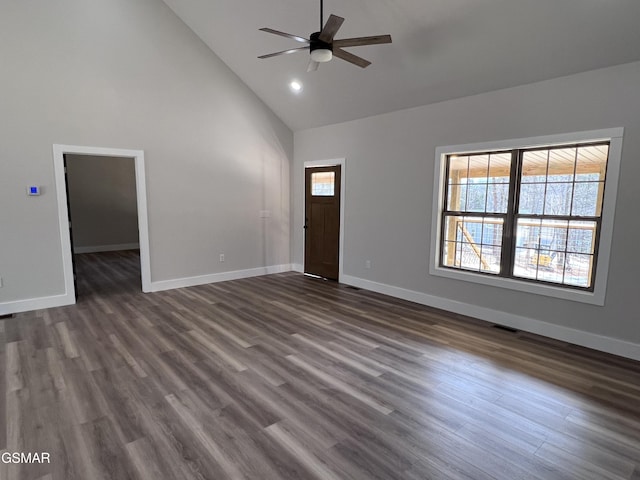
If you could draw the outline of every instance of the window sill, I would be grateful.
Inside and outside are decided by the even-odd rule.
[[[503,288],[533,294],[600,306],[604,306],[605,294],[604,289],[598,289],[596,284],[596,290],[592,292],[536,283],[514,279],[486,275],[434,266],[429,267],[431,275],[480,284],[488,286]]]

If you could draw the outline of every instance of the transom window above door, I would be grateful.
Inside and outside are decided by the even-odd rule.
[[[311,174],[311,192],[312,196],[334,196],[335,192],[335,172],[329,171],[331,172],[315,172]]]

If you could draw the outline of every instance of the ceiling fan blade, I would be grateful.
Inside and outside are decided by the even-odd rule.
[[[320,40],[326,43],[331,43],[335,35],[341,26],[344,21],[344,18],[331,14],[319,36],[319,40]]]
[[[316,71],[317,70],[319,66],[319,62],[317,62],[311,59],[309,62],[308,66],[307,71],[308,72]]]
[[[261,28],[258,30],[292,39],[301,43],[309,43],[311,42],[307,39],[294,35],[279,31],[269,28]]]
[[[368,67],[372,63],[367,60],[363,58],[350,53],[334,46],[333,51],[333,55],[346,61],[356,65],[362,68]]]
[[[391,35],[376,35],[378,36],[373,36],[353,38],[336,40],[333,41],[333,46],[341,48],[346,47],[361,46],[368,45],[381,44],[385,44],[392,43]]]
[[[311,47],[308,46],[304,46],[306,47],[301,47],[282,51],[270,54],[264,55],[257,57],[260,59],[264,59],[273,57],[281,55],[295,53],[299,51],[306,50],[307,50]]]

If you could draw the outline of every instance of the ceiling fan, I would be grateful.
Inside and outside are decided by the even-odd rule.
[[[323,0],[320,0],[320,27],[321,31],[312,33],[309,39],[268,28],[260,28],[261,31],[289,38],[306,45],[302,47],[294,48],[257,57],[264,59],[286,54],[294,53],[305,50],[310,50],[310,60],[307,71],[316,71],[320,63],[328,62],[335,56],[360,67],[365,68],[372,63],[363,58],[346,51],[342,48],[368,45],[392,43],[391,35],[382,35],[334,40],[336,34],[344,21],[344,18],[331,14],[323,28]]]

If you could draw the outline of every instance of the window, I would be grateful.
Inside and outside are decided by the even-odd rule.
[[[334,196],[335,192],[335,172],[331,171],[332,172],[315,172],[311,174],[311,192],[312,196]]]
[[[505,142],[495,148],[446,147],[438,149],[437,190],[433,245],[436,256],[432,259],[430,273],[599,304],[603,302],[613,218],[612,208],[605,212],[605,190],[616,189],[621,136],[581,138],[592,132],[585,132],[570,142],[531,141],[536,139]]]

